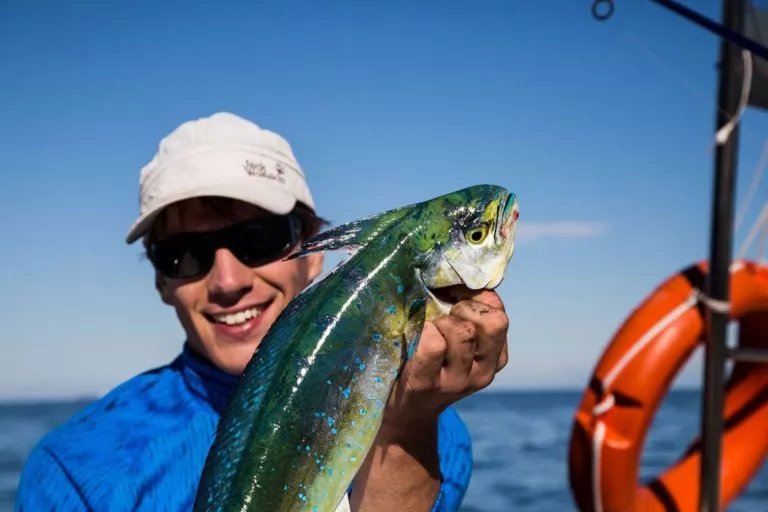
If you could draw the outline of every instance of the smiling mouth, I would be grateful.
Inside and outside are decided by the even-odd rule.
[[[204,313],[204,316],[210,321],[215,324],[221,324],[229,326],[239,326],[255,318],[257,318],[268,308],[271,302],[244,309],[235,313],[215,314]]]

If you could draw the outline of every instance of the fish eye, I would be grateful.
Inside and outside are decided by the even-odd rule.
[[[489,232],[489,228],[487,223],[483,223],[479,225],[468,230],[465,235],[467,240],[472,244],[479,244],[483,242],[487,236]]]

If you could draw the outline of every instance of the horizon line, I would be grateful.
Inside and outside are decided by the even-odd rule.
[[[4,397],[0,396],[0,407],[15,406],[29,406],[82,403],[92,403],[102,398],[105,395],[93,394],[77,394],[79,395],[63,396],[41,395],[24,397],[20,396],[16,397],[10,396]],[[458,401],[458,403],[467,398],[479,395],[488,395],[492,394],[499,395],[530,394],[534,393],[541,394],[566,393],[582,393],[586,392],[586,387],[565,386],[559,387],[555,386],[543,387],[508,387],[488,388],[481,390]],[[682,383],[671,387],[670,392],[688,391],[701,391],[701,385]]]

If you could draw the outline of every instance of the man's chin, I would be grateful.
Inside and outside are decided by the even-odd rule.
[[[218,345],[219,350],[216,358],[215,364],[228,373],[235,375],[241,375],[252,358],[260,344],[261,338],[246,341],[242,340],[236,343],[228,343],[224,346]]]

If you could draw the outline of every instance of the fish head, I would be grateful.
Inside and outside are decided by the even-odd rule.
[[[417,271],[428,294],[443,315],[450,311],[452,304],[439,294],[439,290],[462,285],[472,290],[495,289],[503,280],[514,250],[514,244],[519,214],[519,208],[516,195],[502,187],[491,185],[479,185],[454,192],[431,201],[426,207],[422,233],[422,256],[417,266]]]

